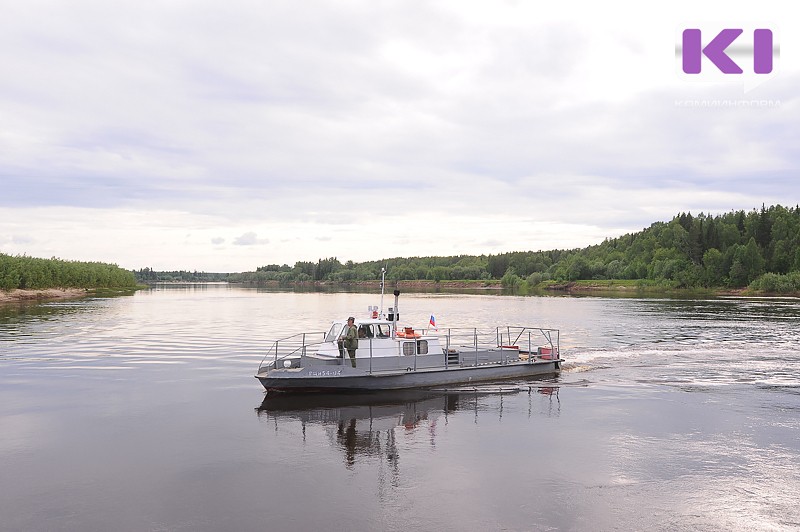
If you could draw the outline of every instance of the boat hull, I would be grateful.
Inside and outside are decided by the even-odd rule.
[[[322,369],[315,367],[296,369],[281,369],[266,371],[255,376],[268,392],[314,392],[395,390],[469,384],[546,375],[557,375],[560,371],[561,359],[502,364],[489,364],[476,366],[421,369],[411,371],[371,372],[346,366],[333,367]]]

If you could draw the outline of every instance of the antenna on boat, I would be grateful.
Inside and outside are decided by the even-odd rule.
[[[394,306],[391,310],[389,318],[392,322],[392,338],[396,338],[397,326],[397,322],[399,319],[399,299],[400,291],[396,289],[394,291],[395,301]]]
[[[383,312],[383,302],[385,283],[385,276],[386,270],[383,266],[381,269],[381,281],[380,285],[381,289],[380,311],[379,315],[382,319],[384,315]]]

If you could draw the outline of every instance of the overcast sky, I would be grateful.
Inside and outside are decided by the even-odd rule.
[[[683,212],[716,214],[774,204],[794,205],[800,202],[800,62],[798,55],[799,20],[789,2],[674,2],[378,1],[177,1],[149,2],[0,0],[0,253],[117,263],[128,269],[250,271],[261,265],[336,256],[342,262],[405,256],[476,254],[582,247],[643,228]],[[682,74],[678,44],[683,28],[701,28],[704,46],[724,27],[746,30],[729,51],[744,71],[741,76],[723,74],[704,56],[701,76]],[[754,28],[774,30],[774,72],[756,75],[746,56]]]

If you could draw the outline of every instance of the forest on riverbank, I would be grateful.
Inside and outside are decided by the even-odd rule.
[[[467,255],[432,257],[399,257],[359,263],[342,263],[335,257],[321,258],[316,262],[297,261],[293,266],[269,264],[244,273],[210,273],[194,271],[157,272],[147,267],[132,273],[113,264],[46,259],[0,254],[0,290],[41,290],[51,288],[133,288],[138,283],[169,282],[206,282],[223,281],[264,286],[319,283],[346,284],[379,280],[384,267],[388,281],[448,283],[469,286],[497,285],[514,290],[564,286],[579,281],[586,287],[614,284],[628,288],[673,289],[748,289],[754,292],[777,293],[800,293],[800,207],[788,208],[778,205],[767,208],[762,205],[761,209],[733,211],[720,215],[681,213],[668,222],[656,222],[641,231],[607,239],[599,244],[580,249],[512,252],[479,256]]]
[[[14,290],[43,290],[53,288],[73,288],[90,289],[113,288],[132,288],[136,286],[136,278],[133,272],[121,268],[112,263],[70,261],[53,258],[46,259],[23,256],[13,256],[0,253],[0,289],[7,291]]]
[[[500,280],[504,288],[520,288],[568,283],[579,280],[620,280],[635,285],[669,289],[718,288],[749,288],[756,292],[789,293],[800,292],[800,207],[788,208],[778,205],[766,207],[759,209],[733,211],[720,215],[681,213],[668,222],[656,222],[641,231],[607,239],[600,244],[581,249],[500,253],[496,255],[394,258],[360,263],[349,261],[343,264],[336,258],[321,258],[316,262],[297,262],[294,266],[273,264],[258,267],[256,271],[229,275],[227,281],[261,284],[283,284],[315,282],[348,283],[379,279],[381,268],[387,268],[386,278],[392,281]]]

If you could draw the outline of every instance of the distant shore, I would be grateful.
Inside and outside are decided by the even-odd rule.
[[[642,285],[639,281],[601,280],[595,281],[583,280],[585,281],[555,282],[547,282],[530,289],[530,293],[537,293],[541,294],[552,293],[589,295],[596,294],[620,294],[633,295],[638,293],[657,294],[694,294],[703,293],[715,296],[777,296],[786,294],[752,293],[745,288],[724,288],[720,287],[704,289],[671,288],[660,285]],[[388,294],[395,288],[402,290],[431,290],[442,289],[457,290],[461,289],[472,290],[500,291],[505,289],[500,280],[406,280],[386,282],[386,290]],[[311,281],[292,283],[291,286],[322,287],[343,287],[380,288],[380,280],[346,282]],[[276,288],[281,286],[278,281],[269,281],[260,286]],[[787,294],[796,297],[800,294]]]
[[[394,289],[434,289],[438,288],[484,290],[499,290],[503,288],[500,280],[444,280],[440,281],[426,280],[408,280],[392,281],[386,280],[386,290],[388,294]],[[380,289],[381,280],[351,281],[338,282],[334,281],[299,281],[291,282],[287,285],[282,285],[278,280],[271,280],[261,283],[230,283],[245,286],[260,286],[272,288],[279,288],[285,286],[310,287],[344,287],[375,288]]]
[[[600,280],[584,280],[561,283],[555,283],[547,284],[543,289],[547,291],[557,291],[573,294],[580,294],[625,293],[629,294],[636,293],[661,294],[700,294],[705,293],[715,296],[726,296],[769,295],[771,294],[755,294],[748,292],[747,288],[724,288],[720,287],[710,288],[673,288],[656,285],[640,285],[638,281]]]
[[[671,289],[663,287],[643,287],[616,281],[578,281],[580,282],[554,283],[534,288],[535,292],[540,293],[553,292],[567,294],[626,294],[631,295],[639,292],[654,293],[697,293],[699,290]],[[456,280],[433,281],[429,280],[416,280],[412,281],[394,281],[385,283],[388,294],[395,288],[405,290],[424,290],[447,289],[457,291],[461,289],[472,291],[477,290],[498,291],[504,288],[499,280],[462,281]],[[0,290],[0,304],[7,304],[83,298],[96,293],[97,290],[74,288],[50,288],[52,289],[32,290],[17,289],[9,291]],[[343,287],[380,288],[380,281],[361,281],[346,283],[337,283],[321,281],[292,283],[293,286],[324,287]],[[749,293],[745,288],[733,289],[716,288],[700,291],[719,296],[779,296],[800,297],[800,294],[785,294]],[[267,282],[264,286],[277,288],[281,286],[276,282]],[[118,293],[125,290],[110,290],[109,292]],[[137,286],[134,290],[146,286]]]
[[[64,299],[71,299],[85,297],[89,293],[87,289],[69,288],[50,288],[52,289],[36,290],[15,289],[10,291],[0,290],[0,303],[8,303],[32,301],[38,301]]]

